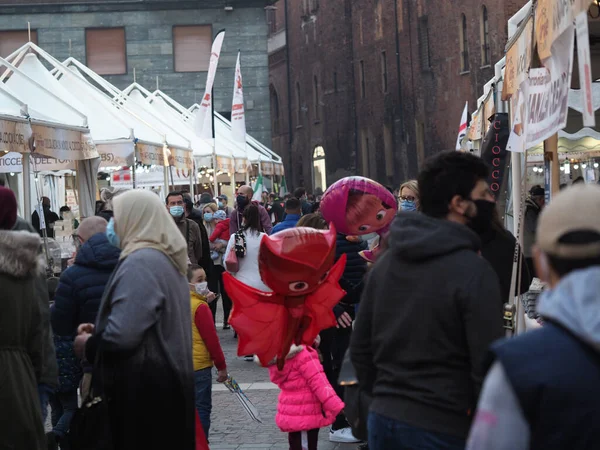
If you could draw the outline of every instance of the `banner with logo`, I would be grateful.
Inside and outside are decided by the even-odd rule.
[[[489,168],[490,174],[487,181],[494,196],[498,199],[501,192],[504,181],[506,169],[508,162],[506,147],[510,132],[508,114],[506,113],[496,113],[493,118],[491,125],[483,141],[481,149],[481,157]]]
[[[502,100],[506,100],[511,97],[521,84],[526,78],[531,64],[533,37],[533,16],[530,16],[522,26],[515,39],[511,42],[506,54],[505,72],[503,81]]]
[[[526,148],[526,139],[525,128],[527,121],[527,105],[526,103],[529,80],[528,78],[523,81],[518,89],[513,94],[510,99],[511,105],[511,131],[507,145],[507,150],[511,152],[525,152]]]
[[[261,168],[262,174],[267,176],[271,176],[275,174],[274,169],[274,164],[271,162],[261,162]]]
[[[192,151],[187,151],[182,149],[174,148],[170,148],[169,164],[179,169],[193,170],[194,163]]]
[[[249,171],[251,166],[247,159],[236,159],[235,162],[235,173],[245,173]]]
[[[234,163],[232,159],[226,157],[220,156],[215,157],[217,161],[217,165],[216,169],[225,172],[230,173],[234,172]]]
[[[555,53],[552,46],[573,23],[578,15],[582,12],[587,12],[593,0],[538,0],[535,11],[535,33],[539,57],[543,61]]]
[[[127,142],[109,143],[105,143],[95,144],[101,160],[100,167],[116,167],[129,166],[133,165],[134,144],[131,140]]]
[[[57,128],[36,124],[31,124],[35,144],[35,153],[58,159],[71,161],[91,159],[99,157],[96,147],[90,135],[80,131]]]
[[[193,127],[197,136],[206,139],[212,139],[213,135],[212,116],[213,112],[212,107],[213,102],[212,95],[213,86],[219,59],[225,34],[225,30],[221,30],[216,36],[212,46],[209,67],[204,95],[199,108],[195,116]]]
[[[233,139],[246,145],[246,133],[245,114],[244,103],[243,84],[240,61],[241,54],[239,51],[236,65],[235,76],[231,120],[231,130]]]
[[[553,52],[552,57],[546,61],[547,68],[540,68],[530,69],[526,103],[527,111],[527,120],[525,124],[526,147],[530,148],[542,142],[566,126],[568,113],[568,97],[571,80],[573,61],[574,31],[571,25],[560,38],[556,40],[552,48]]]
[[[576,18],[576,26],[578,61],[579,77],[579,81],[583,96],[583,125],[591,128],[595,127],[595,115],[593,106],[592,95],[591,63],[587,12],[582,12]]]
[[[0,120],[0,152],[18,152],[22,153],[29,152],[29,141],[32,135],[32,130],[29,122],[20,122],[8,120]]]

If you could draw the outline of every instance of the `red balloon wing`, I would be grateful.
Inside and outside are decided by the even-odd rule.
[[[321,286],[314,292],[308,296],[305,305],[307,314],[311,319],[310,324],[304,332],[302,336],[302,342],[306,345],[312,345],[316,337],[322,330],[336,326],[336,320],[332,310],[347,293],[339,286],[339,280],[344,272],[346,261],[345,253],[334,265],[329,272],[328,276]]]
[[[229,322],[238,334],[238,356],[251,355],[257,355],[261,361],[265,365],[274,358],[281,347],[287,320],[287,311],[283,304],[284,298],[273,293],[262,292],[244,284],[228,273],[223,273],[223,280],[225,288],[232,300],[234,305]]]

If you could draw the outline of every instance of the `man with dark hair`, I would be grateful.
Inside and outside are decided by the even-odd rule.
[[[400,212],[392,225],[388,250],[383,253],[368,276],[351,343],[351,356],[361,388],[373,395],[368,422],[370,450],[429,448],[463,449],[484,375],[484,358],[490,343],[503,336],[503,309],[498,279],[490,264],[479,255],[481,241],[472,229],[492,220],[494,200],[486,180],[489,170],[480,158],[461,152],[444,152],[427,161],[419,177],[422,213]],[[423,447],[423,442],[430,442],[429,446]]]
[[[530,190],[529,197],[526,201],[524,219],[523,244],[523,252],[525,259],[525,261],[531,274],[535,274],[533,263],[533,247],[536,237],[535,237],[539,216],[545,204],[545,189],[538,185],[532,187]]]
[[[293,198],[286,201],[285,206],[285,211],[286,215],[284,220],[278,224],[274,226],[272,234],[291,228],[295,227],[297,223],[300,219],[302,215],[301,203],[297,198]]]
[[[166,200],[166,206],[183,236],[186,241],[188,248],[188,255],[190,264],[200,264],[203,260],[202,237],[199,226],[192,220],[185,217],[185,203],[183,193],[178,191],[168,193]]]
[[[209,240],[208,234],[206,230],[201,212],[193,207],[192,195],[186,192],[183,196],[185,205],[185,217],[195,222],[198,226],[201,234],[202,252],[202,257],[199,263],[205,271],[207,276],[211,276],[213,263],[211,258]]]
[[[312,213],[312,207],[311,203],[308,202],[307,199],[306,189],[302,187],[298,187],[300,188],[295,189],[293,194],[293,198],[294,197],[301,201],[302,207],[302,214],[304,215]]]
[[[259,211],[261,230],[267,234],[271,233],[273,226],[268,213],[263,206],[252,200],[254,192],[251,186],[243,185],[238,188],[236,200],[236,206],[230,218],[230,233],[233,234],[241,229],[243,214],[243,212],[248,204],[253,203],[257,204]]]
[[[493,344],[491,352],[494,359],[485,381],[478,407],[478,412],[470,435],[468,448],[492,450],[559,449],[587,449],[596,448],[600,439],[600,410],[598,403],[600,396],[600,349],[600,237],[600,187],[593,185],[579,185],[567,189],[557,195],[541,214],[533,253],[538,275],[549,287],[538,299],[537,311],[544,320],[542,328]]]
[[[284,209],[281,204],[281,202],[276,194],[272,193],[269,196],[269,201],[265,207],[270,216],[273,226],[279,223],[283,220],[284,214]]]

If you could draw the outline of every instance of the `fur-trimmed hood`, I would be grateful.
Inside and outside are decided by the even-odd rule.
[[[33,273],[38,273],[45,268],[43,258],[40,254],[41,239],[39,235],[26,231],[14,231],[0,230],[0,274],[6,274],[14,277],[23,278]]]

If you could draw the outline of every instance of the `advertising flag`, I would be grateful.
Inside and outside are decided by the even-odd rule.
[[[225,34],[225,30],[221,30],[214,39],[211,51],[210,61],[206,84],[205,92],[195,118],[194,123],[194,129],[197,136],[204,139],[213,139],[212,118],[212,107],[213,103],[212,92],[217,68],[222,46]]]
[[[465,105],[462,115],[458,134],[456,146],[456,150],[461,150],[462,146],[461,145],[462,139],[466,136],[467,128],[468,105],[468,102],[466,102]]]
[[[237,141],[245,144],[246,140],[246,134],[245,115],[244,104],[243,83],[240,64],[240,51],[238,55],[235,72],[235,77],[233,97],[231,119],[231,129],[233,138]]]

